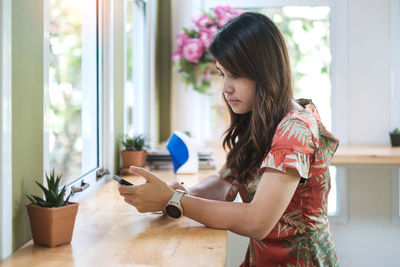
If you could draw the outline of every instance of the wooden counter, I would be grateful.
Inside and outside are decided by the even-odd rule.
[[[185,217],[176,220],[161,214],[148,213],[144,214],[138,213],[136,209],[124,202],[122,197],[118,193],[116,182],[110,181],[94,194],[80,204],[71,245],[65,245],[54,248],[36,246],[30,241],[4,261],[0,263],[1,267],[12,266],[44,266],[48,267],[63,266],[157,266],[225,266],[227,239],[227,231],[208,228],[196,222]],[[198,174],[180,176],[180,180],[184,181],[186,185],[191,186],[207,176],[212,171],[202,171]],[[171,180],[175,177],[172,171],[157,171],[158,175],[166,180]],[[132,176],[126,178],[136,184],[145,182],[143,178]]]
[[[331,165],[379,165],[396,166],[400,166],[400,147],[380,146],[339,146],[331,162]]]
[[[138,213],[135,208],[125,203],[118,193],[116,182],[110,181],[94,194],[80,204],[71,245],[66,245],[54,248],[48,248],[40,246],[34,246],[32,240],[0,264],[1,267],[12,266],[44,266],[48,267],[61,266],[119,266],[123,265],[138,266],[225,266],[226,257],[227,231],[211,229],[185,217],[177,220],[172,219],[164,215],[151,213],[145,214]],[[340,146],[332,161],[332,165],[379,165],[400,166],[400,148],[359,146]],[[196,175],[180,175],[180,180],[185,182],[186,186],[191,186],[215,171],[201,171]],[[171,181],[175,176],[171,171],[155,171],[158,175],[167,181]],[[145,182],[143,178],[132,176],[126,178],[137,184]],[[224,157],[217,154],[218,165],[223,164]]]

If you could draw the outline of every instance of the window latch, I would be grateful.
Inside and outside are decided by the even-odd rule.
[[[76,193],[81,192],[89,187],[90,185],[89,183],[85,183],[83,179],[81,182],[81,186],[72,186],[71,189],[70,195],[72,198],[75,194]]]
[[[105,168],[101,168],[97,170],[96,173],[96,181],[100,180],[102,177],[108,174],[110,174],[109,170]]]

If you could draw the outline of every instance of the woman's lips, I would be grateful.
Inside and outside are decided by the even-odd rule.
[[[234,105],[239,103],[241,101],[237,100],[234,100],[230,99],[229,101],[228,99],[228,103],[231,105]]]

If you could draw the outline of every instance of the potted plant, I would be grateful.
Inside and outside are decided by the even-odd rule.
[[[391,133],[390,131],[390,137],[392,146],[395,147],[400,146],[400,132],[399,128],[395,128]]]
[[[71,243],[75,220],[78,209],[78,203],[69,202],[69,196],[64,200],[66,189],[65,185],[60,192],[58,189],[61,178],[61,174],[56,176],[53,169],[48,176],[46,172],[47,188],[40,183],[36,181],[36,183],[43,191],[45,199],[32,195],[27,195],[28,199],[32,202],[26,205],[30,221],[33,239],[34,243],[51,247]]]
[[[125,139],[121,142],[125,149],[121,152],[123,163],[123,168],[128,168],[132,165],[140,167],[144,167],[147,155],[147,151],[144,149],[148,147],[148,146],[146,142],[146,136],[144,135],[136,135],[132,137],[126,136]]]

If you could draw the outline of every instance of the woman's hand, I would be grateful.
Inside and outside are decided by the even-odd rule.
[[[183,190],[188,195],[190,195],[190,192],[188,188],[183,185],[183,182],[180,182],[176,180],[174,181],[173,182],[169,184],[169,187],[175,190],[178,189]]]
[[[148,171],[143,168],[138,168],[131,165],[130,169],[132,173],[138,174],[145,178],[148,181],[146,183],[141,185],[127,186],[120,186],[119,189],[120,195],[123,196],[125,201],[130,204],[136,207],[137,210],[142,213],[147,212],[162,211],[165,207],[168,202],[171,198],[174,192],[166,183],[157,176]]]

